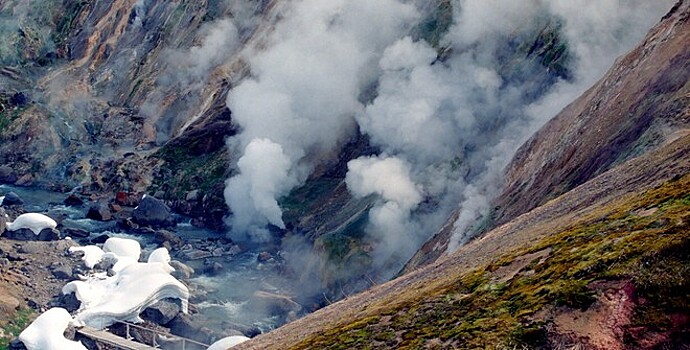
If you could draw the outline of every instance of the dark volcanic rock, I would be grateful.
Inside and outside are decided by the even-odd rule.
[[[4,201],[3,199],[2,205],[6,206],[17,205],[23,205],[24,203],[23,199],[15,193],[14,192],[10,192],[5,195]]]
[[[51,266],[51,271],[54,277],[58,279],[67,280],[71,280],[72,278],[72,269],[70,266],[64,265],[58,265],[56,266]]]
[[[211,330],[203,326],[203,323],[187,314],[178,314],[168,325],[172,334],[195,340],[203,343],[210,344],[214,338]]]
[[[60,233],[57,229],[46,228],[41,231],[37,236],[34,232],[29,229],[22,228],[17,230],[11,231],[8,230],[3,236],[10,239],[25,241],[51,241],[60,239]]]
[[[68,206],[80,206],[84,204],[84,202],[80,197],[75,194],[71,194],[64,200],[64,204]]]
[[[183,244],[183,240],[178,236],[174,233],[166,230],[160,230],[155,232],[154,239],[156,243],[163,244],[167,241],[171,247],[175,248],[179,248]]]
[[[74,228],[63,228],[62,231],[63,232],[65,236],[67,236],[75,238],[86,238],[90,236],[90,232],[87,231],[82,229]]]
[[[194,269],[187,265],[177,260],[171,260],[170,265],[176,270],[171,273],[174,278],[180,279],[187,280],[191,278],[195,273]]]
[[[93,220],[102,221],[108,221],[112,219],[112,214],[108,206],[102,203],[94,203],[90,207],[86,217]]]
[[[80,308],[81,303],[76,296],[75,293],[71,293],[67,294],[60,294],[57,301],[57,306],[61,307],[65,309],[71,313],[76,311]]]
[[[160,200],[154,197],[145,195],[137,207],[133,210],[133,221],[141,225],[156,227],[170,227],[174,225],[175,221],[171,214],[170,209]]]
[[[95,244],[100,244],[104,243],[111,237],[107,236],[109,235],[103,234],[92,239],[91,242]]]
[[[25,350],[27,349],[23,343],[17,338],[13,338],[15,339],[12,339],[9,345],[8,349],[15,350]]]
[[[177,303],[165,300],[163,300],[154,304],[148,308],[144,310],[143,317],[145,319],[160,325],[166,325],[176,317],[180,312],[181,308]]]

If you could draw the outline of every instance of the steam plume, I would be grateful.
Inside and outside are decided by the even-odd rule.
[[[411,3],[392,0],[370,1],[329,1],[305,0],[292,3],[265,46],[247,55],[254,76],[232,90],[227,103],[243,132],[229,141],[230,147],[243,154],[234,177],[228,180],[224,196],[234,214],[231,220],[234,236],[259,234],[267,223],[284,227],[276,200],[304,182],[318,160],[335,149],[357,128],[382,150],[382,155],[357,159],[348,163],[347,186],[354,196],[379,196],[380,202],[370,211],[368,232],[382,243],[372,253],[384,262],[394,254],[386,246],[406,246],[406,252],[395,259],[403,259],[438,229],[454,208],[461,210],[449,250],[457,248],[472,234],[472,228],[487,211],[490,202],[500,188],[503,168],[524,140],[594,82],[617,57],[633,45],[670,6],[672,1],[615,0],[591,1],[539,0],[519,2],[492,0],[453,0],[453,23],[439,44],[451,54],[439,59],[440,48],[407,34],[425,13]],[[568,49],[567,74],[559,76],[545,66],[516,55],[516,42],[533,39],[544,26],[550,26]],[[370,102],[358,99],[365,86],[377,85],[377,94]],[[523,62],[512,66],[505,57],[516,57]]]

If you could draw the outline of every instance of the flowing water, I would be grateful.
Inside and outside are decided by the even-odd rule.
[[[258,246],[234,255],[193,261],[186,261],[173,255],[173,259],[177,259],[193,267],[198,271],[204,271],[203,266],[218,263],[224,266],[220,272],[212,274],[198,273],[189,281],[193,303],[202,316],[206,327],[221,332],[229,329],[252,328],[265,332],[274,328],[285,322],[284,316],[280,316],[251,302],[252,297],[258,290],[283,295],[290,295],[291,281],[280,274],[278,264],[259,263],[257,257],[261,251]],[[90,232],[92,238],[105,234],[111,237],[124,237],[134,239],[141,243],[144,257],[151,251],[159,247],[148,236],[123,233],[118,229],[115,221],[103,222],[92,220],[85,217],[88,205],[77,207],[64,206],[63,201],[68,194],[47,191],[38,189],[0,185],[0,197],[11,191],[16,193],[26,202],[23,206],[26,212],[38,212],[45,213],[58,221],[64,228],[77,228]],[[180,223],[171,230],[188,242],[222,238],[222,234],[192,226],[187,218],[179,218]],[[89,244],[85,239],[83,245]]]

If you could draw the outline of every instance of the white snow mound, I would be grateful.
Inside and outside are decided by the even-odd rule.
[[[71,247],[67,250],[71,253],[80,252],[84,253],[82,260],[88,268],[92,269],[102,258],[105,253],[102,249],[97,246],[89,245],[90,246],[78,247]]]
[[[111,252],[122,258],[129,257],[134,258],[137,262],[141,254],[141,247],[138,241],[132,239],[116,237],[112,237],[107,239],[103,246],[103,251],[106,253]]]
[[[149,256],[147,261],[150,263],[154,262],[158,262],[166,264],[170,263],[171,259],[170,255],[167,249],[163,247],[164,248],[159,248],[153,251]]]
[[[72,319],[69,313],[64,308],[53,308],[48,310],[41,315],[19,335],[19,338],[24,344],[28,350],[86,350],[82,343],[66,339],[63,334]]]
[[[76,297],[83,303],[75,316],[75,320],[80,324],[84,324],[96,329],[102,329],[118,321],[124,321],[137,322],[141,321],[138,316],[144,309],[165,298],[181,299],[183,312],[187,313],[189,292],[186,286],[169,274],[174,270],[170,265],[158,262],[151,263],[135,263],[127,266],[113,276],[105,278],[91,278],[85,281],[74,281],[65,285],[62,290],[64,294],[75,293]]]
[[[33,233],[37,235],[44,229],[49,228],[54,229],[58,224],[51,218],[43,214],[37,213],[26,213],[19,216],[12,222],[7,222],[7,229],[11,231],[15,231],[23,228],[30,229]]]
[[[231,336],[219,340],[206,349],[209,350],[225,350],[232,347],[251,339],[244,336]]]

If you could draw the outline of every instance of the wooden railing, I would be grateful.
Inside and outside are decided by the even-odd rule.
[[[160,349],[159,339],[164,341],[167,348],[172,344],[179,344],[180,347],[174,347],[182,350],[205,349],[209,347],[209,345],[194,340],[138,325],[123,321],[119,321],[115,324],[122,324],[125,329],[125,336],[121,337],[110,332],[93,330],[87,327],[77,330],[80,334],[99,342],[115,346],[122,349],[129,350],[154,349]],[[131,335],[131,329],[136,329],[147,333],[151,335],[150,339],[150,343],[142,342]]]

